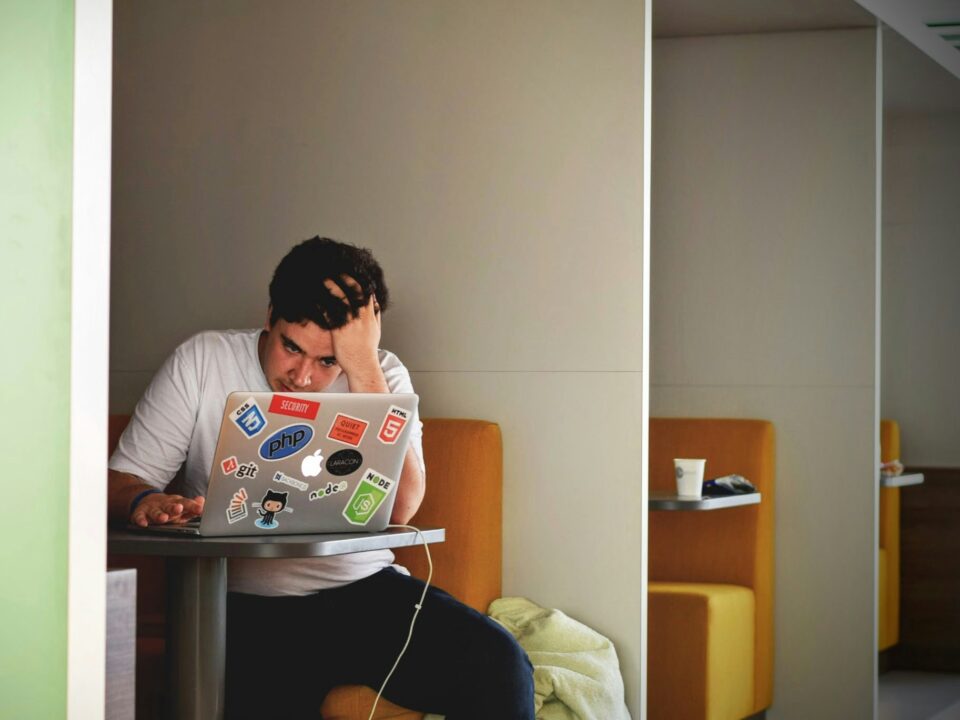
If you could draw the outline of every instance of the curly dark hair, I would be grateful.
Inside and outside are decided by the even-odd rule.
[[[387,309],[389,302],[389,293],[384,281],[383,272],[370,250],[327,238],[316,236],[297,245],[282,259],[275,271],[269,287],[271,309],[270,324],[274,324],[280,318],[292,323],[313,322],[326,330],[343,327],[374,294],[381,313]],[[338,285],[350,302],[349,307],[326,288],[324,282],[329,278]],[[359,284],[362,294],[345,284],[342,276],[349,276]]]

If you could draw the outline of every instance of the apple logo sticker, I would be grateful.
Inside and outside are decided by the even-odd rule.
[[[303,458],[301,465],[301,474],[306,477],[315,477],[321,473],[323,460],[322,449],[318,449],[313,455],[309,455]]]

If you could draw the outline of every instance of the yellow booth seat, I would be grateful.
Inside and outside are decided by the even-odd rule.
[[[772,423],[758,420],[671,418],[650,419],[650,490],[675,493],[673,459],[679,457],[705,458],[707,477],[738,473],[750,480],[763,495],[761,504],[714,511],[663,511],[650,513],[649,546],[650,559],[648,621],[648,719],[653,720],[740,720],[768,709],[772,703],[774,643],[773,630],[774,511],[775,441]]]
[[[881,487],[879,502],[879,548],[878,589],[878,650],[883,651],[895,645],[899,639],[900,579],[900,487]],[[897,421],[885,419],[880,422],[880,440],[881,464],[900,459],[900,431]]]

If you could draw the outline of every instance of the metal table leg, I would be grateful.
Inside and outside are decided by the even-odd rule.
[[[168,559],[167,678],[167,715],[176,720],[222,720],[224,712],[227,570],[227,558],[195,557],[175,557]]]

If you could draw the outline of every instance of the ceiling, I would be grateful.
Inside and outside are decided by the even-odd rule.
[[[805,31],[875,27],[878,19],[896,32],[884,32],[884,108],[894,112],[923,111],[960,111],[960,0],[725,0],[652,0],[653,34],[659,38],[671,37]],[[957,29],[945,24],[957,22]]]

